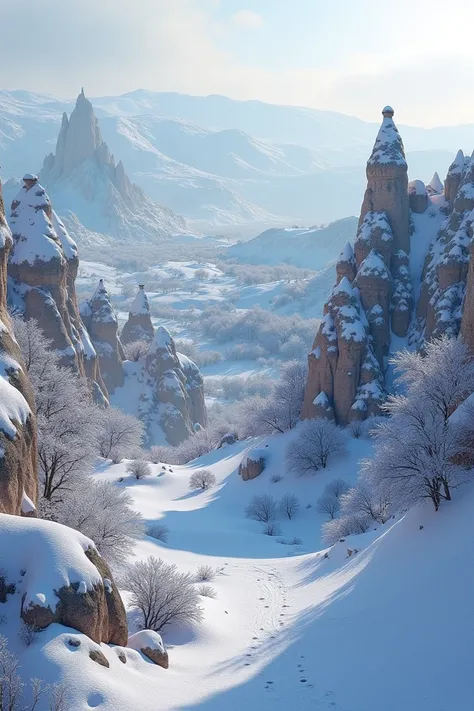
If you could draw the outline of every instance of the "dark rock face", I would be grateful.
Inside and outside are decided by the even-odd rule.
[[[167,651],[161,652],[155,649],[148,647],[143,647],[140,651],[152,661],[157,665],[165,669],[169,669],[169,659]]]
[[[0,504],[0,512],[20,515],[26,498],[34,508],[37,498],[36,426],[34,414],[34,399],[30,384],[22,366],[22,357],[14,337],[7,309],[7,268],[8,258],[13,245],[11,233],[6,221],[1,189],[0,185],[0,357],[5,375],[0,377],[0,400],[2,404],[0,420]]]
[[[249,453],[241,462],[239,466],[239,474],[244,482],[246,481],[254,479],[261,475],[265,468],[266,462],[264,454],[258,450]]]

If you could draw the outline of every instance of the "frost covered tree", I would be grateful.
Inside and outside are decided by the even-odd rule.
[[[77,530],[93,540],[99,552],[107,561],[113,565],[123,564],[132,552],[137,539],[143,538],[145,528],[141,514],[134,510],[132,497],[109,482],[95,480],[88,476],[82,481],[82,485],[75,488],[56,509],[54,518],[59,522]]]
[[[281,512],[291,520],[298,512],[300,508],[300,503],[298,498],[295,494],[287,493],[281,498],[279,509],[280,507]]]
[[[133,476],[138,480],[142,479],[151,474],[151,468],[150,464],[146,461],[142,459],[135,459],[127,463],[126,471]]]
[[[307,367],[305,363],[298,361],[290,361],[282,367],[279,380],[271,394],[264,398],[258,396],[250,399],[246,404],[248,415],[256,431],[263,434],[277,432],[282,433],[295,427],[299,421],[304,397],[304,392],[307,374]]]
[[[322,527],[322,539],[326,544],[331,545],[344,538],[350,535],[366,533],[373,522],[368,516],[359,514],[350,514],[341,516],[330,520],[324,523]]]
[[[189,489],[194,490],[200,489],[204,491],[210,488],[215,485],[216,481],[216,477],[210,470],[206,469],[202,469],[195,472],[191,475],[189,483]]]
[[[88,471],[97,453],[98,437],[102,415],[100,408],[93,403],[87,383],[68,368],[60,367],[58,354],[50,349],[50,343],[44,336],[36,321],[32,320],[25,321],[18,317],[13,320],[16,337],[26,362],[26,367],[34,392],[37,414],[38,436],[38,457],[40,488],[41,495],[49,501],[57,502],[74,486],[75,479]]]
[[[100,455],[105,458],[110,458],[116,462],[120,461],[128,456],[132,456],[135,451],[140,448],[144,434],[144,427],[142,422],[135,417],[127,414],[115,408],[111,407],[102,411],[102,418],[100,430],[98,434],[98,445]]]
[[[123,580],[123,587],[131,593],[131,604],[141,612],[143,628],[159,632],[167,625],[174,623],[187,625],[201,622],[203,614],[200,605],[200,595],[193,585],[194,579],[192,575],[180,573],[175,565],[168,565],[162,560],[151,556],[146,560],[137,562],[129,566]]]
[[[245,512],[246,517],[258,521],[265,523],[276,518],[278,508],[276,499],[270,495],[265,494],[253,497],[246,509]]]
[[[405,394],[393,396],[386,405],[391,418],[378,426],[375,437],[375,450],[373,458],[362,463],[362,478],[369,488],[383,491],[383,495],[389,499],[394,510],[407,508],[425,498],[430,499],[436,511],[443,500],[450,500],[452,489],[472,477],[472,469],[461,464],[462,456],[472,452],[472,438],[467,437],[464,423],[449,418],[453,411],[474,389],[474,361],[462,340],[443,337],[427,345],[425,355],[403,352],[394,359],[395,368],[399,381],[405,389]]]
[[[298,435],[288,446],[286,452],[286,461],[289,469],[299,476],[310,472],[314,473],[319,469],[327,467],[329,459],[346,452],[346,436],[343,430],[332,422],[325,419],[304,420],[301,424]]]

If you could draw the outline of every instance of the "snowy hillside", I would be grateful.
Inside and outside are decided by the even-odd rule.
[[[284,222],[326,222],[357,213],[364,186],[362,168],[371,143],[374,125],[349,116],[295,107],[276,106],[257,102],[240,102],[217,96],[201,97],[139,91],[119,97],[105,97],[92,100],[105,139],[117,161],[121,160],[131,178],[150,198],[192,221],[194,229],[206,231],[259,222],[260,229]],[[1,91],[0,96],[0,161],[5,178],[19,178],[27,171],[39,171],[44,157],[54,149],[63,111],[71,112],[75,105],[71,101],[20,91]],[[472,129],[468,126],[429,129],[403,127],[408,158],[415,171],[414,177],[426,178],[436,170],[445,171],[454,150],[469,143]],[[91,243],[97,229],[89,227]],[[64,210],[76,211],[64,201]]]
[[[469,566],[472,490],[437,514],[426,505],[361,536],[350,539],[328,550],[320,542],[318,532],[323,516],[314,507],[325,485],[338,476],[353,482],[359,458],[371,450],[368,440],[352,440],[349,454],[318,475],[300,478],[287,475],[282,465],[282,452],[291,434],[258,442],[269,454],[269,467],[258,479],[244,483],[236,471],[249,443],[241,443],[211,454],[185,467],[153,466],[151,475],[138,482],[125,474],[125,464],[100,466],[96,480],[118,482],[117,486],[129,493],[151,528],[158,522],[169,527],[167,544],[146,536],[135,552],[140,560],[152,554],[194,575],[200,565],[209,565],[216,571],[210,583],[217,597],[201,597],[205,621],[192,631],[170,626],[163,636],[171,663],[167,672],[143,661],[142,655],[128,648],[99,646],[77,632],[52,625],[27,648],[15,643],[25,678],[36,674],[49,681],[65,681],[71,709],[99,707],[105,711],[144,711],[192,709],[238,711],[244,706],[269,711],[297,704],[300,709],[379,711],[382,697],[385,711],[444,711],[469,708],[471,696],[470,654],[473,630],[465,621],[474,580]],[[302,507],[290,521],[280,514],[281,536],[271,537],[262,534],[262,525],[245,518],[244,509],[255,495],[267,493],[279,499],[287,492],[297,496]],[[216,487],[205,493],[188,492],[189,475],[204,466],[216,474]],[[91,649],[101,650],[109,664],[109,669],[95,665],[88,657]],[[433,670],[439,670],[440,683],[433,683]],[[13,615],[7,633],[14,639]],[[282,481],[271,483],[275,474],[283,475]],[[121,653],[127,657],[125,666],[118,660]]]
[[[271,229],[244,243],[234,245],[227,250],[226,255],[231,259],[235,259],[243,263],[272,265],[286,263],[298,267],[319,270],[338,257],[345,244],[353,238],[357,228],[357,218],[349,217],[322,228],[297,228]]]

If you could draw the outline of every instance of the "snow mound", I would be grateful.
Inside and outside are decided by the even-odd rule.
[[[144,648],[148,648],[152,650],[156,650],[163,654],[165,653],[164,643],[160,634],[151,630],[142,630],[131,635],[128,640],[127,646],[139,652]]]

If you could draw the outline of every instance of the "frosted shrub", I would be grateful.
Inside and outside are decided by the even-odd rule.
[[[176,565],[168,565],[162,560],[151,556],[145,561],[139,561],[129,566],[123,581],[123,587],[131,593],[131,604],[140,611],[143,628],[149,629],[159,632],[166,626],[172,623],[187,625],[201,622],[203,615],[200,605],[200,595],[193,585],[194,579],[190,574],[183,574],[178,571]]]
[[[206,597],[211,599],[215,599],[217,597],[217,593],[215,589],[210,585],[200,585],[198,588],[198,594],[202,597]]]
[[[370,517],[358,514],[351,514],[330,520],[323,524],[322,529],[322,537],[325,544],[332,545],[341,539],[351,535],[364,533],[369,530],[372,523]]]
[[[322,468],[326,468],[331,458],[346,452],[346,437],[344,431],[329,420],[323,419],[305,420],[301,425],[298,436],[288,445],[286,452],[286,461],[289,469],[299,476],[308,473],[313,473]]]
[[[40,630],[36,625],[28,624],[22,620],[20,628],[18,635],[22,643],[27,647],[31,646],[34,642],[39,634]]]
[[[214,486],[216,482],[216,477],[210,470],[204,469],[195,472],[191,475],[189,483],[189,489],[194,490],[200,489],[204,491]]]
[[[279,507],[281,511],[287,518],[291,520],[298,512],[300,508],[300,503],[298,498],[295,494],[287,493],[281,499]]]
[[[282,534],[281,528],[278,522],[274,521],[268,521],[263,528],[263,533],[271,537],[278,536]]]
[[[111,407],[102,411],[102,426],[99,435],[99,452],[102,457],[107,458],[112,458],[114,462],[118,462],[130,455],[141,446],[144,433],[144,427],[142,422],[131,415],[126,414],[115,408]]]
[[[148,353],[149,345],[150,345],[147,341],[143,340],[139,340],[128,343],[123,345],[125,357],[128,360],[136,362],[142,358]]]
[[[205,582],[213,580],[215,576],[215,570],[209,565],[199,565],[196,575],[196,581],[201,582]]]
[[[162,542],[167,543],[169,534],[169,529],[166,525],[162,524],[153,524],[146,529],[146,535]]]
[[[163,445],[155,445],[150,448],[148,455],[149,460],[153,463],[157,464],[160,463],[173,464],[178,463],[176,460],[176,448],[171,446]]]
[[[277,510],[277,502],[274,497],[265,494],[253,497],[245,511],[246,517],[257,521],[266,523],[276,518]]]
[[[280,474],[274,474],[270,477],[270,481],[273,483],[276,483],[280,482],[283,478],[284,477]]]
[[[138,480],[142,479],[151,474],[151,468],[149,463],[144,460],[136,459],[127,463],[126,468],[127,473],[132,475]]]

